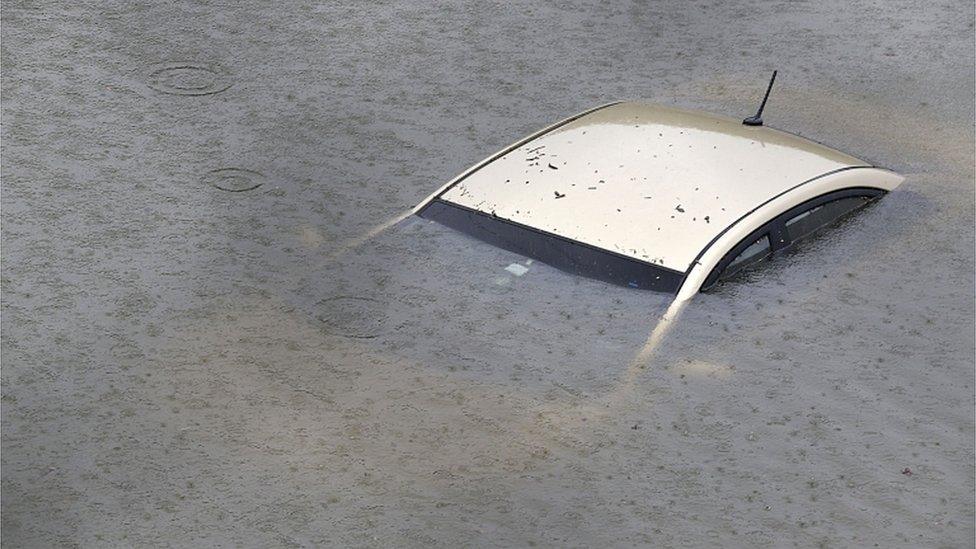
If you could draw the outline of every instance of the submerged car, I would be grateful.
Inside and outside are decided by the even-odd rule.
[[[903,182],[898,174],[798,136],[763,126],[760,118],[737,119],[638,102],[615,102],[578,114],[531,135],[470,168],[442,187],[414,209],[415,214],[572,273],[637,288],[677,294],[678,300],[688,298],[749,265],[791,247],[795,242],[871,202]]]

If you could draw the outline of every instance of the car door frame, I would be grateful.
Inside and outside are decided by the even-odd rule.
[[[810,199],[786,211],[755,230],[730,249],[712,269],[698,291],[705,292],[714,287],[726,269],[738,255],[761,237],[768,234],[770,247],[770,251],[767,257],[775,256],[793,247],[796,242],[802,239],[805,235],[795,238],[790,235],[789,230],[786,226],[787,221],[804,212],[834,201],[851,197],[869,197],[869,204],[885,194],[884,190],[868,187],[854,187],[829,192]]]

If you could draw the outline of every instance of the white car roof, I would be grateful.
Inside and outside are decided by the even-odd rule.
[[[601,107],[544,131],[459,176],[431,197],[456,205],[682,273],[687,272],[698,255],[728,227],[763,204],[813,178],[845,168],[870,166],[866,162],[797,136],[767,127],[745,126],[737,119],[637,102],[623,102]]]

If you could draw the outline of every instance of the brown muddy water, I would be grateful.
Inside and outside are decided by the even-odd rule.
[[[290,547],[339,546],[972,547],[974,535],[974,32],[971,2],[410,3],[9,2],[2,5],[2,544],[7,547]],[[740,116],[752,114],[773,68],[781,70],[765,115],[768,124],[808,136],[908,175],[901,188],[837,230],[746,280],[698,297],[674,320],[649,354],[644,346],[670,304],[667,297],[576,278],[414,217],[392,221],[467,166],[533,130],[606,101],[634,98]],[[522,277],[504,270],[513,262],[529,267]]]

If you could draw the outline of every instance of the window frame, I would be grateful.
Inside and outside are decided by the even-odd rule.
[[[724,269],[720,272],[716,278],[716,282],[735,275],[737,273],[765,260],[774,253],[773,246],[773,236],[767,231],[762,233],[753,240],[746,240],[737,244],[736,249],[739,252],[729,260]],[[750,258],[741,265],[734,265],[739,256],[744,253],[756,243],[765,239],[765,254],[757,259]]]
[[[853,187],[830,192],[808,200],[785,211],[749,234],[729,250],[715,266],[706,278],[699,291],[704,292],[708,291],[714,287],[734,259],[757,240],[768,233],[770,248],[767,258],[774,257],[783,251],[793,247],[795,243],[819,231],[803,235],[795,239],[791,237],[785,223],[799,214],[835,200],[852,197],[865,197],[869,199],[865,206],[873,202],[886,193],[883,189],[868,187]],[[861,209],[860,207],[837,218],[841,219]]]

